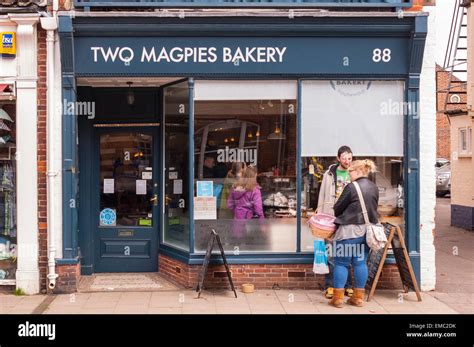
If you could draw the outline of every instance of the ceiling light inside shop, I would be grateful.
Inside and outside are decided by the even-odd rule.
[[[278,123],[276,123],[274,132],[270,134],[267,138],[269,140],[282,140],[286,139],[286,137],[285,135],[281,133],[281,129]]]

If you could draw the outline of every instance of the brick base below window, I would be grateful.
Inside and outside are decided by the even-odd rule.
[[[250,265],[230,265],[233,281],[238,290],[243,283],[253,283],[257,289],[285,288],[292,289],[320,289],[324,287],[324,275],[315,275],[312,271],[312,264],[252,264]],[[161,275],[173,282],[188,288],[195,288],[197,284],[199,273],[201,269],[201,265],[189,265],[163,255],[159,255],[159,270]],[[230,288],[224,265],[209,265],[204,283],[204,287],[209,288]],[[402,285],[396,264],[385,265],[377,286],[378,289],[401,289]]]
[[[53,293],[72,293],[76,292],[80,277],[80,264],[73,265],[56,265],[56,273],[58,274],[58,278],[56,280],[56,286]]]
[[[243,283],[253,283],[257,289],[322,289],[324,285],[324,275],[315,275],[312,271],[312,264],[252,264],[250,265],[230,265],[233,280],[237,290]],[[159,271],[162,276],[175,283],[186,288],[195,288],[197,283],[201,265],[189,265],[164,255],[159,255]],[[73,293],[77,291],[80,277],[80,264],[75,265],[56,265],[56,271],[58,276],[54,293]],[[204,285],[205,288],[220,289],[230,289],[224,265],[209,265]],[[376,289],[403,289],[396,264],[385,265]]]

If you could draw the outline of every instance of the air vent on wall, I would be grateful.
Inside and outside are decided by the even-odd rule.
[[[458,94],[455,94],[451,95],[449,99],[450,101],[450,103],[456,103],[456,104],[461,102],[461,98]]]

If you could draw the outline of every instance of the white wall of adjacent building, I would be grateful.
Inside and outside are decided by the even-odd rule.
[[[420,78],[420,239],[420,255],[421,259],[420,270],[420,284],[421,290],[427,291],[435,289],[436,279],[436,272],[434,238],[435,228],[436,183],[435,174],[436,146],[436,87],[435,60],[437,52],[436,41],[436,6],[425,6],[424,11],[429,12],[428,25],[428,35],[426,41],[422,70]]]

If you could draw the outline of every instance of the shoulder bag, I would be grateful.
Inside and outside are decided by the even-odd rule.
[[[387,240],[383,225],[379,223],[375,224],[370,223],[366,207],[364,198],[361,191],[360,187],[355,180],[353,183],[356,189],[360,202],[362,209],[363,214],[367,229],[366,236],[366,242],[373,251],[377,251],[385,247]]]

